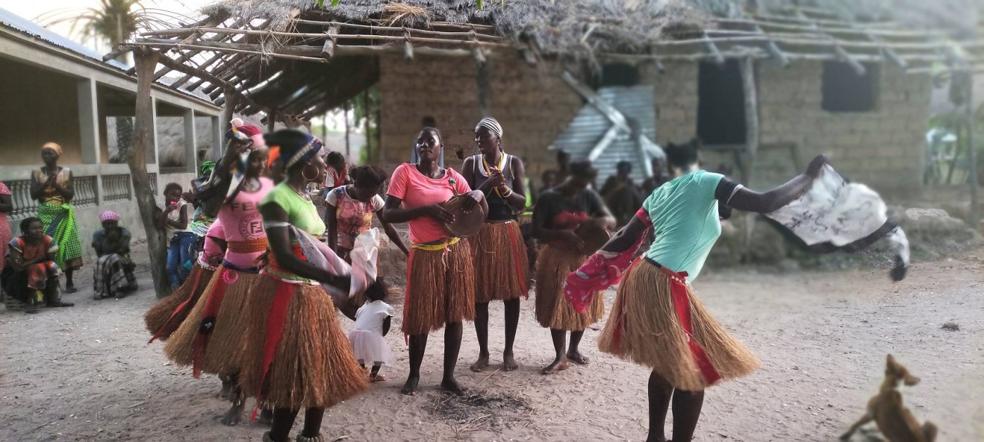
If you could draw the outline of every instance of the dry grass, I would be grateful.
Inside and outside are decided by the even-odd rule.
[[[434,396],[432,402],[425,407],[426,411],[443,420],[450,426],[459,438],[476,431],[500,431],[506,426],[525,426],[531,424],[534,410],[525,399],[504,393],[494,393],[478,391],[461,396],[446,394]]]

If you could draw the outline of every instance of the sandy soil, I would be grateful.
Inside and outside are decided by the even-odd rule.
[[[765,274],[732,271],[705,275],[696,287],[706,305],[763,360],[763,368],[749,377],[708,390],[696,440],[783,441],[832,440],[857,418],[881,381],[885,355],[890,352],[923,380],[920,385],[904,390],[905,400],[920,419],[930,419],[941,428],[940,441],[984,441],[984,262],[984,249],[949,260],[915,265],[906,281],[892,285],[883,270],[829,273]],[[121,440],[166,441],[260,440],[264,428],[253,423],[229,429],[216,421],[227,405],[216,397],[220,382],[213,377],[193,379],[189,370],[172,366],[162,357],[160,344],[147,345],[141,314],[156,300],[149,291],[120,300],[93,301],[87,289],[66,298],[78,303],[74,308],[50,310],[31,316],[17,312],[0,312],[0,440]],[[440,378],[441,334],[432,335],[419,394],[410,398],[397,393],[406,372],[407,356],[402,336],[391,334],[388,339],[398,356],[396,366],[383,369],[389,381],[329,410],[322,429],[328,440],[578,440],[644,440],[647,370],[596,351],[597,330],[588,330],[582,348],[593,362],[547,378],[536,371],[551,359],[549,332],[536,326],[530,302],[524,304],[516,350],[520,371],[473,373],[466,369],[478,353],[473,330],[468,324],[458,371],[459,380],[481,396],[459,399],[446,397],[434,389]],[[493,304],[491,338],[494,363],[503,341],[501,304]],[[940,329],[948,321],[959,325],[958,332]],[[140,283],[151,286],[145,272]]]

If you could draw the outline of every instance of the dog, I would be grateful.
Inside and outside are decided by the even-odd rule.
[[[901,394],[897,389],[899,382],[904,382],[908,386],[913,386],[919,383],[920,379],[910,374],[907,369],[896,361],[890,353],[886,362],[885,378],[877,394],[868,401],[866,414],[850,427],[848,431],[841,436],[841,441],[846,441],[862,426],[874,420],[882,434],[891,442],[933,442],[937,434],[937,427],[928,421],[921,426],[908,408],[904,406]]]

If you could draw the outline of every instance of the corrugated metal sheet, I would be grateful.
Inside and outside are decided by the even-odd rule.
[[[124,73],[128,70],[129,66],[116,60],[103,61],[101,54],[68,38],[44,28],[38,24],[17,15],[0,7],[0,26],[13,30],[52,45],[65,49],[92,60],[116,69]],[[201,91],[200,87],[193,91],[189,91],[182,89],[170,89],[175,93],[201,99],[213,103],[212,99]],[[166,87],[178,79],[165,76],[155,82]],[[136,79],[132,75],[126,74],[130,77]]]
[[[7,10],[0,8],[0,25],[17,31],[48,43],[71,51],[78,54],[112,66],[125,71],[128,67],[120,62],[113,60],[107,62],[103,62],[101,54],[57,33],[50,31],[39,25],[29,20],[19,16]]]
[[[569,152],[573,160],[586,159],[593,148],[609,129],[613,125],[600,111],[590,104],[586,104],[574,117],[567,129],[559,135],[553,144],[553,148]],[[651,140],[656,140],[655,115],[653,100],[653,89],[649,86],[633,86],[631,87],[608,87],[597,90],[599,97],[616,108]],[[616,164],[620,161],[628,161],[633,163],[632,177],[640,183],[645,178],[644,167],[645,158],[642,154],[636,140],[628,133],[621,133],[593,163],[599,171],[597,183],[599,186],[616,171]]]

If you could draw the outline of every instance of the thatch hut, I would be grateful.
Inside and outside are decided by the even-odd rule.
[[[703,138],[709,163],[727,163],[752,184],[768,184],[800,168],[813,154],[824,152],[850,177],[871,183],[892,195],[920,190],[924,156],[923,137],[934,73],[942,68],[973,69],[980,45],[953,43],[963,29],[974,29],[976,14],[967,13],[971,1],[928,2],[768,0],[574,0],[486,1],[482,8],[473,0],[342,1],[338,6],[316,7],[313,0],[225,0],[206,8],[202,21],[174,29],[144,33],[119,50],[162,51],[155,78],[176,70],[184,76],[171,84],[175,89],[203,91],[230,113],[266,114],[268,121],[296,122],[341,105],[373,87],[378,95],[378,147],[372,160],[391,165],[409,159],[412,138],[425,120],[437,123],[451,148],[471,149],[472,125],[484,114],[493,114],[505,125],[507,150],[526,158],[531,175],[554,165],[551,149],[571,149],[607,165],[623,158],[638,163],[637,173],[648,173],[649,144]],[[623,109],[618,96],[644,95],[651,111]]]

